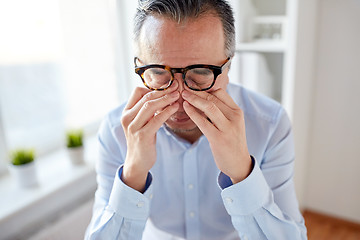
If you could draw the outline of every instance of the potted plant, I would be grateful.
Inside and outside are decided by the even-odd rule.
[[[83,131],[78,129],[79,130],[68,130],[66,133],[68,155],[71,161],[74,165],[79,165],[84,164],[84,156],[83,137]]]
[[[10,173],[13,175],[17,182],[20,187],[24,187],[24,188],[36,186],[38,183],[36,170],[34,161],[35,157],[34,151],[33,150],[23,149],[19,149],[12,151],[10,154],[10,162],[11,160],[9,167]]]

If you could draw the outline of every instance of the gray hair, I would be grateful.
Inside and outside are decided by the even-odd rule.
[[[185,22],[188,18],[197,18],[207,13],[215,14],[215,16],[219,17],[222,23],[225,41],[224,46],[227,57],[233,57],[235,50],[235,32],[233,11],[230,5],[224,0],[138,0],[138,6],[134,21],[134,39],[135,43],[138,43],[140,36],[141,29],[145,21],[148,16],[161,15],[169,18],[179,23]]]

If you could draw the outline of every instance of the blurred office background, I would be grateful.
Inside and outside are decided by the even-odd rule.
[[[96,158],[96,145],[95,134],[104,115],[127,99],[134,87],[142,83],[133,71],[132,20],[138,2],[133,0],[0,0],[0,239],[81,239],[90,220],[93,195],[96,188],[94,165]],[[295,183],[301,210],[314,212],[355,224],[360,224],[360,173],[360,127],[358,123],[360,112],[358,105],[360,101],[360,67],[359,63],[360,49],[360,1],[354,0],[230,0],[235,12],[237,32],[237,46],[230,73],[230,80],[262,93],[283,104],[293,123],[296,148]],[[35,148],[39,187],[23,190],[17,187],[7,169],[9,151],[20,148]],[[70,165],[64,148],[65,131],[72,128],[83,128],[85,135],[86,164],[82,166]]]

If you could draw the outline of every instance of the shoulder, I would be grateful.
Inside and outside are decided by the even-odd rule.
[[[126,105],[126,102],[123,103],[115,108],[109,111],[105,117],[104,121],[108,124],[110,128],[115,128],[121,125],[121,119],[123,111]]]
[[[126,103],[123,103],[109,112],[102,121],[100,126],[98,130],[98,138],[101,144],[108,149],[112,149],[113,153],[119,150],[123,153],[125,152],[126,144],[126,140],[125,136],[121,122],[122,112],[125,107]]]
[[[286,113],[280,103],[266,96],[256,92],[250,90],[240,85],[232,83],[229,83],[227,89],[228,93],[242,110],[247,118],[252,119],[256,118],[258,121],[261,120],[271,123],[275,124],[279,119],[281,115]]]
[[[103,140],[105,141],[106,140],[111,139],[116,136],[118,137],[122,137],[124,135],[122,126],[121,121],[122,114],[126,104],[126,102],[111,110],[106,114],[102,120],[98,130],[98,137]]]

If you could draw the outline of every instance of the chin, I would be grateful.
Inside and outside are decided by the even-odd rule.
[[[190,119],[189,119],[186,121],[179,121],[171,119],[168,119],[165,123],[167,127],[171,129],[172,131],[177,132],[189,132],[194,130],[198,128],[197,127],[195,123]]]

